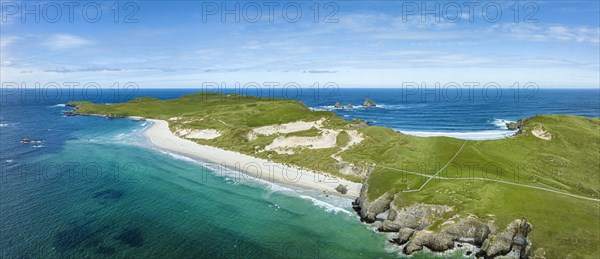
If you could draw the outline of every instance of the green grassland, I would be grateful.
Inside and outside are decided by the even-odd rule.
[[[507,139],[480,141],[467,141],[444,137],[420,137],[405,135],[388,128],[375,126],[360,128],[328,111],[313,111],[299,101],[283,99],[271,99],[203,92],[171,100],[160,100],[146,97],[119,104],[95,104],[87,102],[72,102],[78,106],[76,113],[124,116],[137,116],[167,120],[174,117],[181,118],[170,122],[170,128],[218,129],[223,135],[211,140],[193,140],[199,143],[236,151],[282,163],[325,172],[355,181],[365,180],[362,176],[340,174],[334,165],[337,161],[331,157],[335,153],[345,161],[356,165],[374,167],[373,172],[368,176],[369,188],[368,197],[373,200],[387,192],[399,193],[401,199],[395,199],[399,206],[415,203],[444,204],[454,207],[453,213],[463,215],[474,214],[483,219],[493,219],[501,229],[516,218],[527,218],[535,227],[530,237],[533,243],[533,250],[543,248],[548,258],[593,257],[600,254],[600,202],[527,187],[533,186],[595,199],[600,198],[600,119],[560,115],[540,115],[527,119],[519,135]],[[299,121],[315,121],[326,117],[324,128],[343,130],[357,130],[365,137],[363,141],[338,154],[350,142],[350,136],[345,132],[338,134],[336,147],[321,149],[296,148],[293,154],[278,154],[272,151],[258,152],[279,136],[318,136],[322,133],[316,128],[292,133],[260,136],[253,140],[247,138],[248,132],[257,127]],[[542,127],[552,135],[552,140],[543,140],[530,133],[535,127]],[[454,157],[453,161],[437,175],[444,178],[432,179],[421,191],[405,192],[418,189],[433,175],[442,169]],[[526,185],[520,186],[481,179],[491,179]],[[434,231],[439,223],[429,227]]]

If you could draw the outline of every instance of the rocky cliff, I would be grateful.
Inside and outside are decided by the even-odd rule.
[[[498,230],[493,221],[484,222],[475,215],[463,215],[455,214],[452,207],[445,205],[423,204],[413,204],[402,207],[395,205],[400,203],[401,193],[395,195],[388,192],[373,200],[368,197],[368,183],[364,183],[360,195],[353,204],[355,209],[363,221],[374,225],[379,231],[397,233],[391,241],[403,247],[403,252],[409,255],[425,248],[437,252],[443,252],[466,243],[477,247],[476,256],[486,258],[508,255],[515,258],[529,258],[530,242],[527,237],[533,226],[526,219],[516,219],[503,230]]]

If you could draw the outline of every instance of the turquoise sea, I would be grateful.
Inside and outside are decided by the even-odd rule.
[[[150,148],[142,132],[149,124],[132,122],[128,119],[108,119],[96,117],[64,117],[61,112],[70,109],[62,105],[70,99],[87,99],[83,96],[72,96],[31,98],[3,93],[0,108],[0,258],[96,258],[103,257],[128,258],[400,258],[395,246],[388,244],[386,235],[377,233],[362,223],[352,210],[348,199],[323,196],[318,193],[254,181],[236,182],[225,174],[215,174],[198,162],[185,157]],[[177,97],[195,90],[142,90],[133,95],[117,98],[107,95],[96,102],[117,102],[146,95],[167,99]],[[577,102],[572,102],[568,109],[590,116],[597,116],[597,95],[574,93],[575,99],[587,104],[577,108]],[[365,110],[339,111],[341,115],[364,116],[377,116]],[[384,110],[376,123],[386,126],[386,116],[394,116],[394,110]],[[324,108],[330,101],[314,102],[303,100],[314,108]],[[358,101],[364,93],[343,93]],[[23,138],[44,140],[38,143],[20,143]],[[454,123],[445,126],[458,130],[466,124]],[[430,258],[436,255],[421,253],[414,258]],[[408,113],[412,104],[395,104],[407,106],[400,111]],[[493,119],[497,112],[490,107],[488,117]],[[523,115],[515,111],[510,120]],[[460,257],[464,251],[458,251],[451,256]],[[551,102],[541,101],[543,107]],[[422,123],[423,129],[427,130],[427,123]],[[397,118],[388,120],[397,124]]]

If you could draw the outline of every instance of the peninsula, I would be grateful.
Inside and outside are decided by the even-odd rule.
[[[518,124],[519,133],[512,138],[482,141],[468,141],[445,137],[419,137],[406,135],[385,127],[369,126],[356,120],[347,121],[328,111],[313,111],[301,102],[287,99],[262,99],[257,97],[201,92],[170,100],[145,97],[118,104],[96,104],[88,102],[70,102],[76,109],[71,115],[97,115],[112,118],[135,116],[144,118],[154,123],[146,133],[151,143],[162,148],[237,170],[253,177],[355,199],[354,206],[363,221],[374,225],[379,231],[394,233],[391,241],[400,245],[406,254],[427,250],[442,252],[469,243],[474,249],[470,253],[485,257],[504,255],[525,258],[533,256],[553,258],[592,257],[600,253],[597,241],[600,237],[599,209],[600,183],[600,160],[597,152],[600,148],[600,119],[560,115],[540,115],[522,120]]]

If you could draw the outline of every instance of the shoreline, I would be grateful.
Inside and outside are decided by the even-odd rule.
[[[200,161],[214,164],[216,170],[219,166],[241,173],[235,181],[241,181],[256,182],[256,179],[273,183],[285,185],[302,189],[307,189],[330,195],[346,198],[353,200],[359,197],[362,184],[353,182],[333,176],[328,177],[321,173],[284,165],[264,159],[251,156],[210,146],[199,144],[189,140],[178,137],[170,131],[167,120],[145,119],[152,124],[144,132],[150,143],[156,147],[176,153],[185,155]],[[348,192],[345,194],[338,193],[335,189],[339,184],[346,185]],[[248,175],[255,179],[247,179]]]
[[[466,140],[472,140],[479,141],[492,140],[505,139],[514,137],[518,132],[518,130],[504,130],[500,129],[496,130],[465,131],[459,131],[455,132],[447,131],[420,131],[402,130],[394,129],[394,130],[403,134],[420,137],[446,137],[459,139]]]

